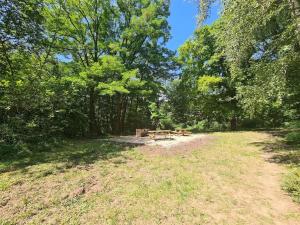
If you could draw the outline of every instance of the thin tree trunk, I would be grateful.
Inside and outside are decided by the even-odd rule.
[[[91,89],[90,87],[89,100],[89,135],[93,137],[97,135],[97,128],[95,112],[95,91],[93,86]]]
[[[128,98],[126,95],[122,105],[122,109],[121,122],[121,132],[123,135],[125,126],[125,121],[127,110]]]
[[[300,1],[298,0],[289,0],[290,6],[292,11],[292,15],[294,16],[296,23],[296,29],[299,47],[300,45]]]
[[[120,134],[121,112],[121,98],[120,94],[116,94],[116,101],[115,103],[116,109],[114,121],[113,120],[114,125],[113,128],[114,126],[113,132],[115,135],[119,135]]]
[[[231,130],[236,130],[237,128],[237,120],[236,116],[233,116],[231,119],[230,123],[231,127]]]

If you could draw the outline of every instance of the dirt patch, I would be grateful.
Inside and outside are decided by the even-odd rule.
[[[270,153],[266,153],[262,155],[264,156],[263,157],[266,161],[266,162],[263,169],[266,173],[263,174],[258,181],[264,186],[264,191],[267,197],[273,202],[277,202],[279,204],[274,204],[273,207],[278,211],[287,213],[292,210],[300,211],[300,206],[292,201],[289,195],[283,191],[280,185],[281,181],[281,178],[284,173],[285,172],[283,167],[271,161],[274,156],[274,154]]]
[[[170,156],[174,155],[191,153],[192,151],[201,149],[202,146],[206,145],[211,142],[214,138],[210,136],[203,135],[196,137],[188,141],[178,142],[176,144],[168,145],[163,146],[163,145],[159,144],[153,145],[155,144],[149,145],[145,145],[137,148],[143,152],[144,154],[151,155]]]

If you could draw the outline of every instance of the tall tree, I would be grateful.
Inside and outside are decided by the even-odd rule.
[[[245,110],[246,114],[265,116],[278,115],[278,122],[282,120],[287,111],[284,107],[295,110],[294,114],[299,114],[299,102],[296,96],[299,96],[299,86],[295,85],[298,76],[299,70],[299,36],[298,16],[297,9],[298,0],[292,1],[287,0],[281,1],[269,0],[259,1],[255,0],[249,1],[240,0],[234,1],[223,1],[223,10],[221,18],[221,28],[219,31],[218,40],[224,48],[225,56],[229,66],[232,80],[237,84],[237,96]],[[201,4],[211,5],[211,1],[201,1]]]
[[[137,78],[148,83],[145,87],[149,92],[153,89],[151,85],[160,85],[159,79],[169,76],[170,60],[173,53],[166,49],[164,46],[169,37],[169,28],[167,20],[169,13],[169,1],[157,0],[145,0],[147,1],[135,0],[130,1],[120,0],[113,2],[108,0],[102,1],[97,0],[93,1],[84,0],[80,1],[58,1],[48,0],[44,15],[47,19],[47,26],[49,33],[56,35],[58,41],[56,47],[58,49],[57,53],[61,55],[70,56],[72,61],[76,62],[80,71],[88,71],[90,67],[100,62],[102,57],[110,55],[118,58],[124,66],[127,71],[138,69]],[[111,113],[111,128],[118,133],[124,129],[124,124],[126,117],[128,104],[130,104],[129,97],[129,93],[124,93],[117,91],[112,97],[104,97],[97,89],[97,81],[92,77],[93,82],[88,86],[89,98],[89,114],[90,134],[94,135],[98,133],[99,127],[98,121],[102,119],[96,113],[104,110],[99,109],[105,105],[112,109],[104,112],[104,114]],[[134,90],[141,90],[141,85]],[[99,105],[101,99],[103,106]],[[132,89],[132,93],[136,92]]]
[[[218,32],[220,25],[217,21],[212,27],[207,26],[197,29],[192,39],[189,40],[182,45],[179,50],[179,61],[181,62],[182,68],[181,86],[185,86],[185,96],[190,96],[188,101],[192,102],[190,109],[192,109],[194,115],[199,115],[195,119],[200,120],[206,119],[210,121],[216,120],[221,123],[226,123],[230,120],[232,120],[232,129],[236,126],[234,122],[237,112],[237,108],[235,96],[235,88],[230,79],[230,74],[223,50],[223,48],[217,40]]]
[[[223,3],[224,10],[225,10],[233,5],[237,3],[237,1],[233,0],[198,0],[199,6],[199,22],[201,25],[204,21],[209,15],[209,11],[212,4],[217,2],[219,3]],[[300,46],[300,1],[298,0],[284,0],[284,1],[280,3],[288,3],[294,19],[294,22],[296,26],[296,30],[298,38],[299,44]],[[266,6],[276,2],[275,0],[269,1],[271,0],[259,1],[255,0],[257,1],[252,1],[252,3],[260,4]]]

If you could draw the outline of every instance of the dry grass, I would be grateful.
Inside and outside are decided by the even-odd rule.
[[[257,144],[268,140],[272,137],[266,133],[250,132],[237,132],[235,133],[220,133],[212,134],[211,142],[188,154],[181,153],[168,155],[146,154],[137,149],[104,144],[100,141],[78,141],[70,143],[50,154],[54,154],[46,160],[38,160],[33,163],[15,167],[5,170],[6,163],[0,177],[0,224],[148,224],[269,224],[300,224],[300,209],[280,188],[280,178],[283,170],[277,165],[266,162],[263,156],[262,145]]]

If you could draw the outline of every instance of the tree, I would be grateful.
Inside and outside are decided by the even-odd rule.
[[[293,96],[298,96],[299,92],[294,90],[296,78],[299,73],[299,53],[296,32],[288,2],[267,1],[263,4],[259,4],[255,1],[248,2],[240,1],[239,4],[232,4],[228,5],[222,18],[222,30],[219,34],[219,40],[223,43],[228,61],[230,61],[230,70],[232,75],[232,79],[237,83],[237,95],[243,108],[245,113],[251,117],[274,118],[274,125],[282,122],[285,112],[293,108],[297,110],[293,105],[297,104],[297,100]]]
[[[212,121],[216,121],[225,125],[229,120],[236,121],[237,111],[238,107],[235,97],[235,88],[234,83],[231,82],[230,75],[223,50],[223,46],[217,41],[218,32],[220,28],[219,22],[217,22],[213,25],[200,28],[195,32],[194,37],[183,44],[179,50],[179,60],[182,66],[182,73],[180,81],[180,86],[183,86],[184,93],[181,94],[181,98],[185,98],[188,96],[187,100],[183,101],[185,106],[189,102],[189,106],[182,110],[195,116],[184,120],[189,121],[209,120],[209,125]],[[236,124],[232,123],[232,128],[235,128]],[[172,99],[171,104],[177,100]],[[179,111],[178,107],[173,111]],[[187,118],[184,114],[183,112],[182,117]]]
[[[169,28],[167,20],[169,13],[169,1],[157,0],[149,0],[143,1],[139,0],[127,1],[121,0],[114,2],[108,0],[104,1],[94,0],[96,1],[58,1],[48,0],[44,13],[47,23],[47,29],[50,36],[56,36],[57,41],[56,46],[58,54],[71,57],[71,61],[76,62],[76,69],[79,73],[72,75],[76,77],[80,72],[89,71],[89,68],[96,64],[105,56],[110,56],[117,57],[127,71],[138,69],[137,77],[146,84],[142,89],[140,85],[129,93],[114,92],[114,96],[101,96],[96,89],[97,84],[87,86],[89,94],[89,105],[88,109],[90,129],[91,136],[97,134],[100,127],[99,122],[104,122],[102,117],[107,117],[107,113],[111,115],[110,119],[106,118],[106,123],[109,121],[110,125],[104,125],[115,133],[123,132],[127,113],[132,113],[131,109],[127,110],[129,105],[136,104],[136,110],[140,107],[140,100],[141,94],[146,94],[152,98],[157,98],[157,90],[161,88],[161,79],[169,77],[172,66],[171,57],[175,54],[165,48],[164,46],[169,37]],[[148,110],[146,102],[143,108]],[[154,87],[158,89],[153,91]]]
[[[299,114],[299,103],[296,96],[299,96],[299,86],[294,83],[298,83],[299,63],[299,37],[298,18],[295,6],[299,2],[295,1],[275,1],[271,0],[259,1],[254,0],[250,1],[239,0],[237,1],[223,1],[223,11],[220,21],[221,25],[217,35],[219,44],[224,48],[224,56],[227,62],[231,75],[231,81],[237,86],[237,93],[236,97],[239,101],[240,105],[244,108],[244,116],[248,116],[252,118],[272,118],[275,120],[271,124],[280,124],[287,114]],[[211,1],[201,1],[203,4],[210,5]]]
[[[288,3],[289,5],[290,10],[293,16],[296,27],[298,38],[299,44],[300,46],[300,4],[299,0],[285,0],[284,3]],[[209,15],[209,11],[212,4],[218,2],[220,3],[220,0],[198,0],[199,6],[199,21],[201,25],[204,21]],[[222,0],[224,6],[224,10],[233,5],[236,3],[234,0]],[[266,6],[271,2],[276,3],[275,1],[269,1],[267,0],[262,2],[260,1],[253,1],[258,4],[262,4]]]
[[[0,89],[1,87],[0,96],[0,138],[6,142],[15,144],[24,140],[33,141],[35,137],[40,136],[56,131],[54,123],[50,124],[54,120],[49,116],[52,112],[50,95],[47,91],[47,86],[45,81],[49,79],[47,72],[52,66],[46,66],[45,63],[49,56],[45,43],[43,23],[44,19],[41,12],[42,1],[35,0],[25,1],[5,0],[0,2]],[[49,129],[41,131],[41,127],[46,127]]]

